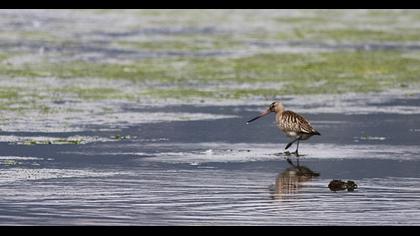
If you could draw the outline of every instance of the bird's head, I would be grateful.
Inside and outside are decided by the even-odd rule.
[[[275,113],[279,112],[283,112],[284,111],[284,107],[282,103],[278,101],[274,101],[276,102],[271,103],[268,109],[271,112],[275,112]]]
[[[268,109],[256,117],[246,122],[247,124],[258,119],[271,113],[272,112],[276,112],[274,113],[281,112],[285,109],[284,108],[281,102],[276,101],[272,103],[271,103]]]

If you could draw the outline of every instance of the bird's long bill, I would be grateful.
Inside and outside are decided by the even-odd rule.
[[[246,122],[246,124],[250,124],[249,123],[254,121],[260,118],[269,114],[270,114],[270,110],[268,110],[262,113],[256,117]]]

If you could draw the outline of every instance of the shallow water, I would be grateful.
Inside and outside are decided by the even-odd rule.
[[[399,11],[378,12],[367,10],[344,11],[292,10],[153,11],[39,10],[1,10],[0,24],[5,31],[0,36],[0,47],[4,53],[0,58],[5,71],[0,77],[3,94],[0,115],[0,225],[420,225],[420,95],[418,85],[395,82],[397,89],[376,93],[359,93],[289,96],[277,95],[287,108],[303,114],[321,134],[300,144],[300,170],[289,164],[284,149],[289,140],[275,127],[273,114],[246,126],[245,122],[263,110],[272,100],[257,93],[240,99],[192,97],[187,100],[155,97],[145,98],[137,94],[146,88],[199,88],[206,92],[224,89],[267,89],[288,86],[284,81],[252,82],[211,80],[205,84],[194,77],[177,85],[162,81],[159,75],[139,83],[130,80],[98,77],[74,77],[71,73],[62,78],[41,67],[34,75],[26,74],[25,66],[40,63],[56,66],[74,61],[130,65],[146,58],[237,58],[265,53],[303,53],[343,51],[398,51],[404,53],[404,58],[418,58],[419,43],[417,39],[393,37],[403,32],[415,32],[419,28],[417,12]],[[297,28],[346,33],[349,37],[363,29],[368,32],[349,40],[345,35],[335,39],[325,35],[311,39],[300,38]],[[332,191],[327,187],[332,179],[353,180],[359,185],[355,191]],[[89,88],[101,95],[101,91],[116,88],[116,92],[94,99],[83,88]],[[177,74],[184,70],[182,64],[171,65]],[[135,44],[159,41],[159,47],[151,46]],[[378,39],[369,29],[384,33]],[[319,173],[319,176],[303,175],[302,171]],[[22,74],[8,70],[14,66],[21,69]],[[136,99],[120,96],[132,94]]]
[[[302,143],[300,164],[321,175],[308,178],[297,177],[285,159],[283,149],[288,140],[275,128],[273,115],[248,125],[243,123],[264,107],[258,106],[173,106],[163,109],[170,114],[187,112],[226,115],[217,120],[204,117],[200,120],[168,121],[164,119],[157,123],[135,122],[123,126],[117,133],[128,138],[119,140],[110,140],[116,132],[105,128],[80,132],[54,133],[54,137],[86,136],[99,138],[80,144],[52,144],[23,145],[18,142],[10,142],[18,137],[47,137],[52,135],[34,132],[2,132],[0,176],[1,200],[0,225],[89,225],[93,224],[140,225],[420,225],[420,177],[419,114],[406,114],[373,112],[369,114],[303,113],[322,134]],[[341,191],[332,192],[327,186],[332,179],[354,180],[359,186],[354,192]],[[390,108],[404,104],[408,106],[418,106],[420,100],[395,98],[376,104],[377,107]],[[137,109],[127,108],[126,112],[144,116],[162,108]]]

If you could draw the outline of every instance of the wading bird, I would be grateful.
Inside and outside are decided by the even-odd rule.
[[[277,127],[283,131],[288,137],[293,138],[291,142],[286,145],[285,149],[288,149],[293,143],[297,142],[297,147],[294,153],[298,158],[299,156],[298,149],[300,140],[305,140],[309,139],[312,135],[320,135],[320,133],[314,129],[306,119],[300,115],[292,111],[285,111],[282,103],[277,101],[272,103],[267,110],[262,113],[256,117],[248,121],[247,120],[247,124],[271,113],[272,112],[276,113],[276,121]]]

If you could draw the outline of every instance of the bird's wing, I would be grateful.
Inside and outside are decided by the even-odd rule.
[[[289,127],[296,131],[310,134],[316,132],[316,130],[311,126],[310,122],[300,115],[294,112],[290,111],[285,111],[283,114],[285,121],[286,121],[290,124],[292,123],[295,125],[291,125],[294,127]]]

